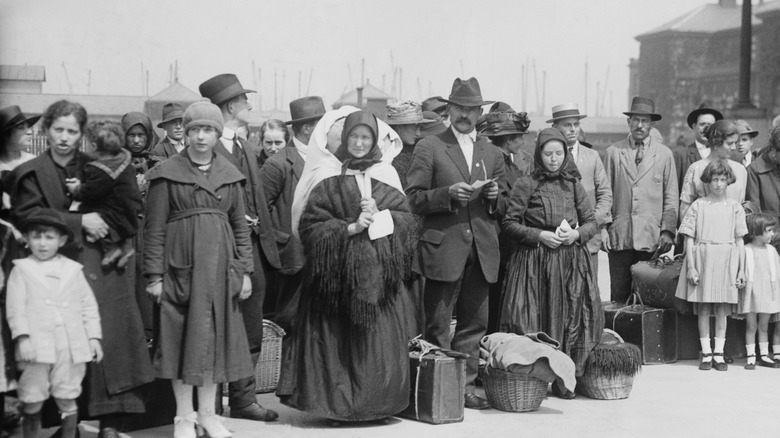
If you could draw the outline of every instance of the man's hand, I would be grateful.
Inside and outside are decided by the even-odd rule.
[[[243,278],[243,282],[242,289],[238,297],[240,301],[244,300],[250,297],[252,293],[252,285],[250,276],[248,274],[244,274]]]
[[[458,201],[464,203],[468,203],[474,191],[474,189],[468,184],[464,182],[459,182],[449,187],[449,195],[452,200]],[[497,195],[497,188],[496,193]]]
[[[674,237],[672,233],[668,231],[662,231],[660,235],[658,249],[657,254],[661,255],[667,253],[672,247],[674,243]]]
[[[496,200],[498,195],[499,191],[498,185],[496,181],[493,181],[483,186],[482,191],[482,196],[489,200]]]
[[[606,228],[602,228],[601,231],[601,239],[602,237],[601,245],[601,249],[605,251],[606,252],[608,252],[612,250],[610,238],[608,230]]]
[[[96,339],[90,339],[89,344],[93,359],[94,363],[98,363],[102,361],[104,355],[101,344],[100,340]]]

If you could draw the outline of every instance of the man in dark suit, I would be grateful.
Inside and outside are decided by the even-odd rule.
[[[301,241],[292,234],[291,210],[295,190],[302,173],[308,152],[308,144],[315,126],[326,112],[322,98],[318,96],[308,96],[293,101],[289,104],[292,120],[284,123],[292,125],[294,135],[287,145],[267,160],[260,170],[260,177],[270,213],[281,264],[281,270],[271,275],[273,279],[269,284],[269,294],[276,294],[271,300],[266,299],[266,304],[273,303],[275,308],[268,310],[275,311],[275,320],[288,332],[295,314],[294,309],[287,307],[297,302],[294,298],[302,277],[300,271],[305,261]]]
[[[201,95],[220,107],[225,122],[221,138],[215,148],[216,152],[224,156],[240,170],[246,178],[244,185],[244,195],[247,220],[250,227],[253,247],[254,271],[251,276],[252,284],[252,295],[242,303],[242,311],[253,362],[256,363],[262,346],[263,328],[263,304],[266,286],[266,278],[270,270],[281,268],[279,257],[274,237],[272,224],[263,188],[260,181],[255,152],[238,134],[239,128],[245,128],[247,124],[247,114],[251,109],[246,94],[254,91],[243,88],[234,74],[220,74],[206,81],[199,86]],[[277,418],[278,414],[272,410],[263,408],[256,402],[255,389],[255,377],[251,377],[229,384],[230,417],[261,421],[271,421]]]
[[[179,104],[173,103],[168,103],[164,105],[162,113],[162,121],[158,123],[157,127],[163,129],[166,133],[164,139],[157,143],[151,151],[149,155],[159,158],[159,162],[165,160],[179,153],[185,148],[184,129],[182,122],[184,110]]]
[[[690,165],[697,161],[706,158],[710,154],[710,149],[706,147],[707,140],[704,134],[704,130],[709,126],[715,123],[715,121],[723,119],[723,115],[718,111],[709,107],[704,102],[699,107],[691,112],[687,117],[687,125],[694,131],[695,137],[694,143],[682,148],[674,148],[673,153],[678,183],[678,190],[681,194],[685,175]]]
[[[450,348],[449,332],[452,315],[456,316],[457,322],[451,349],[472,356],[467,362],[465,407],[481,410],[490,406],[486,400],[474,394],[474,382],[478,371],[479,343],[487,328],[489,284],[497,280],[500,258],[498,241],[499,221],[507,209],[508,197],[502,153],[485,139],[477,137],[475,127],[483,105],[493,103],[483,101],[477,80],[473,77],[465,81],[458,78],[454,82],[451,94],[446,101],[452,128],[436,136],[430,136],[420,141],[414,151],[407,179],[406,191],[412,212],[424,218],[414,262],[415,270],[426,278],[424,301],[426,323],[425,339],[445,348]],[[474,188],[475,182],[491,181],[480,188]]]

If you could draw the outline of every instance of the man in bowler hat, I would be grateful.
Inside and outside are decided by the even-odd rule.
[[[650,260],[654,255],[668,252],[672,247],[676,230],[679,201],[678,183],[672,151],[649,135],[654,123],[662,117],[656,113],[653,99],[637,96],[632,99],[631,109],[625,113],[630,132],[626,139],[607,147],[604,166],[613,191],[612,220],[604,237],[603,248],[608,251],[611,286],[611,301],[625,302],[632,289],[632,284],[630,268],[635,262]]]
[[[179,153],[185,148],[184,135],[184,129],[182,121],[184,110],[178,103],[168,103],[164,105],[162,113],[162,121],[158,123],[157,127],[163,129],[167,135],[153,148],[150,154],[161,161]]]
[[[292,119],[285,124],[292,125],[294,135],[285,148],[268,158],[260,170],[260,179],[266,196],[267,206],[270,213],[281,265],[281,270],[272,274],[273,281],[269,283],[268,292],[276,295],[271,302],[275,303],[275,307],[276,321],[288,332],[291,328],[292,320],[295,316],[296,293],[302,279],[301,269],[305,260],[301,242],[292,232],[292,221],[291,210],[294,194],[308,155],[308,144],[315,127],[326,111],[322,98],[318,96],[307,96],[292,101],[289,105]]]
[[[242,311],[253,362],[256,363],[262,346],[263,328],[263,306],[268,272],[281,267],[266,199],[259,176],[256,156],[245,140],[238,135],[237,131],[247,125],[247,112],[252,110],[246,96],[254,90],[244,89],[235,74],[220,74],[200,84],[199,89],[202,96],[207,98],[221,109],[224,120],[223,133],[215,148],[216,152],[224,156],[243,173],[246,179],[244,183],[244,195],[247,220],[250,227],[253,250],[254,270],[251,276],[252,286],[252,293],[249,298],[242,302]],[[255,378],[251,377],[229,384],[230,417],[261,421],[271,421],[277,418],[278,414],[257,404],[255,394]]]
[[[484,105],[492,103],[483,101],[478,81],[474,78],[463,80],[457,78],[447,101],[451,128],[438,135],[427,137],[420,141],[414,150],[405,188],[412,212],[424,218],[414,262],[415,271],[425,277],[424,302],[426,324],[424,337],[432,343],[470,355],[467,361],[465,408],[482,409],[489,407],[488,402],[474,393],[479,357],[479,342],[487,329],[489,284],[497,280],[500,259],[498,239],[500,220],[507,208],[508,197],[502,153],[485,139],[477,136],[475,127]],[[457,326],[450,346],[449,332],[452,315],[457,318]],[[473,188],[476,181],[491,181],[480,188]]]

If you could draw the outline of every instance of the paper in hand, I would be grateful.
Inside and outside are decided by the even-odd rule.
[[[472,185],[471,183],[471,187],[475,190],[479,189],[486,185],[491,183],[497,179],[495,178],[491,179],[481,180],[475,181]]]
[[[373,221],[368,229],[368,233],[370,240],[373,240],[390,235],[394,232],[394,223],[390,211],[386,209],[373,215]]]
[[[565,218],[564,218],[559,226],[556,230],[556,235],[560,236],[563,232],[567,232],[573,230],[573,229]]]

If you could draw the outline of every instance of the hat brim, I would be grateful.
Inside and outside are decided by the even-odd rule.
[[[483,130],[479,132],[479,134],[490,137],[495,137],[509,135],[523,134],[528,134],[528,132],[526,131],[514,130],[506,130],[500,131],[496,133],[489,133],[485,131],[487,130]]]
[[[30,219],[23,223],[22,232],[27,233],[32,226],[38,225],[49,226],[57,229],[62,232],[62,234],[67,236],[68,240],[72,240],[74,236],[72,231],[67,225],[55,220],[44,217],[34,217]]]
[[[4,132],[14,127],[26,122],[29,127],[34,126],[43,115],[36,115],[29,117],[25,117],[4,126],[0,132]]]
[[[453,104],[465,107],[480,107],[493,104],[496,101],[486,101],[468,102],[464,101],[450,100],[442,98],[441,101],[449,104]]]
[[[662,117],[660,114],[652,113],[630,112],[623,112],[623,114],[630,117],[631,116],[647,116],[651,118],[651,121],[657,121],[662,119]]]
[[[394,121],[386,120],[385,122],[386,124],[391,126],[406,125],[413,125],[429,123],[435,122],[438,120],[426,119],[422,118],[424,119],[422,119],[418,121]]]
[[[292,120],[284,122],[285,125],[299,124],[320,119],[322,118],[324,114],[320,115],[318,115],[307,117]]]
[[[724,117],[722,113],[714,109],[710,108],[698,108],[693,111],[688,115],[686,120],[689,127],[692,128],[693,125],[696,124],[698,117],[703,114],[710,114],[714,116],[716,120],[722,120]]]
[[[738,132],[738,135],[742,135],[747,134],[752,140],[752,138],[756,138],[759,134],[760,133],[756,130],[752,130],[750,131]]]
[[[221,97],[219,101],[220,102],[211,102],[218,106],[234,98],[244,94],[253,93],[258,93],[254,90],[246,89],[241,89],[236,91],[227,95],[227,97]]]
[[[163,125],[172,121],[179,120],[183,120],[183,113],[182,115],[174,117],[170,117],[164,120],[163,120],[156,125],[159,128],[163,128],[162,124]]]
[[[574,118],[583,119],[587,117],[587,115],[583,114],[579,114],[581,115],[571,115],[556,117],[550,119],[545,122],[546,123],[553,123],[559,120],[570,118]]]

